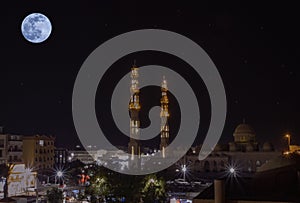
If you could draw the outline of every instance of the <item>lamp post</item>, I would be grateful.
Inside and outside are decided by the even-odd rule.
[[[63,172],[59,170],[59,171],[56,172],[55,179],[55,185],[57,181],[57,177],[59,180],[63,177]]]
[[[186,174],[187,168],[185,164],[182,166],[182,169],[184,181],[186,181]]]
[[[286,139],[287,137],[288,145],[288,153],[290,150],[290,134],[287,133],[285,136]]]

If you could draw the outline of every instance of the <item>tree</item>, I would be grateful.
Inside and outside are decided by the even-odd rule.
[[[3,190],[5,191],[3,191],[4,193],[4,199],[8,198],[8,180],[9,176],[11,173],[13,169],[14,165],[15,164],[1,164],[0,167],[0,176],[6,177],[5,178],[5,182]]]
[[[63,202],[63,194],[62,190],[61,190],[57,188],[52,188],[52,189],[47,191],[47,198],[49,203],[59,203]]]
[[[145,203],[151,203],[155,202],[160,203],[165,201],[166,200],[165,181],[163,178],[156,178],[158,177],[154,174],[150,174],[145,177],[143,181],[143,187],[141,193],[142,191],[142,198]]]
[[[86,188],[85,193],[85,195],[90,195],[91,197],[91,201],[93,202],[97,202],[99,198],[100,199],[105,199],[108,194],[110,194],[111,189],[111,185],[108,182],[107,175],[103,170],[102,168],[98,167],[99,168],[94,168],[92,172],[91,170],[92,175],[90,179],[90,185]]]

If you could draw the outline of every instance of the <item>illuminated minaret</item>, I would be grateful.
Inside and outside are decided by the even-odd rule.
[[[139,90],[138,83],[139,85],[138,78],[139,74],[138,73],[138,67],[134,64],[132,68],[131,69],[131,84],[130,91],[131,95],[129,104],[130,122],[130,140],[128,144],[128,153],[131,154],[131,159],[133,160],[134,159],[134,155],[139,155],[140,157],[140,145],[139,141],[140,133],[140,127],[139,112],[141,108],[139,98]],[[133,138],[138,138],[136,139]]]
[[[165,148],[168,146],[169,142],[169,128],[168,121],[169,115],[168,104],[169,102],[167,94],[168,89],[167,84],[165,77],[163,77],[163,82],[162,80],[161,88],[162,96],[160,101],[161,105],[160,118],[161,116],[161,136],[160,149],[162,153],[162,156],[165,157]]]

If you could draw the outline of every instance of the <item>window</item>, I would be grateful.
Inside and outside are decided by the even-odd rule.
[[[39,140],[39,144],[40,146],[44,146],[44,140]]]
[[[1,139],[0,142],[0,147],[4,147],[4,139]]]

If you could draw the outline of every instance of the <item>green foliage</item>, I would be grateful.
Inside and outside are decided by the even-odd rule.
[[[106,199],[106,202],[110,202],[112,196],[117,202],[121,202],[121,199],[125,197],[126,203],[137,203],[141,202],[148,203],[153,203],[155,202],[160,203],[166,201],[165,180],[161,177],[158,178],[157,174],[153,174],[145,176],[135,176],[122,174],[115,172],[103,167],[96,166],[85,169],[86,173],[90,175],[90,185],[86,187],[85,192],[82,198],[90,196],[91,202],[97,202]]]
[[[125,197],[127,203],[135,203],[140,202],[141,197],[142,177],[143,176],[134,176],[115,173],[110,179],[112,183],[113,187],[113,194],[114,194],[116,198],[120,199],[123,197]]]
[[[154,174],[150,174],[145,177],[143,181],[142,196],[143,201],[146,203],[160,202],[164,202],[166,198],[165,183],[164,179],[162,178],[156,178],[158,177]]]
[[[107,175],[102,168],[98,167],[99,168],[94,168],[92,172],[91,170],[90,173],[94,174],[92,176],[90,179],[90,185],[86,188],[85,193],[85,195],[90,195],[91,197],[91,202],[95,202],[98,200],[104,199],[111,191],[111,186],[108,181]]]
[[[48,203],[59,203],[63,202],[63,192],[57,188],[52,188],[52,189],[47,191],[47,195]]]

